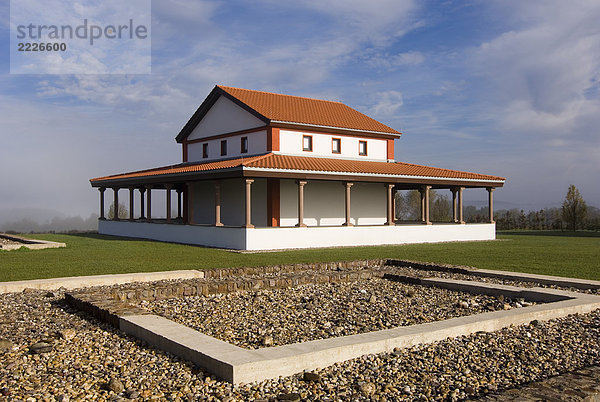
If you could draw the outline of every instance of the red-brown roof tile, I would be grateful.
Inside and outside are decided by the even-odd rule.
[[[175,174],[212,171],[238,167],[251,169],[256,168],[279,170],[298,170],[331,173],[353,173],[358,174],[410,176],[464,180],[505,181],[503,177],[453,170],[397,162],[393,163],[372,161],[362,161],[342,159],[309,157],[273,154],[268,154],[251,157],[201,163],[186,163],[134,172],[102,177],[91,179],[92,183],[97,182],[136,178],[141,178]]]
[[[216,86],[271,121],[277,121],[356,130],[369,131],[399,135],[399,132],[343,104],[344,103],[309,98],[265,92],[224,86]]]

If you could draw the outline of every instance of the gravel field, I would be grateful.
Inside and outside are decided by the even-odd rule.
[[[298,286],[291,289],[265,290],[231,293],[224,295],[181,297],[150,302],[145,301],[140,304],[153,312],[206,334],[242,347],[253,349],[355,334],[448,319],[455,317],[497,310],[517,308],[533,304],[526,301],[507,299],[397,282],[378,278],[347,283],[330,283]]]
[[[275,397],[284,400],[297,400],[301,397],[307,400],[449,400],[477,397],[580,368],[600,364],[600,310],[588,314],[571,316],[543,323],[537,322],[490,333],[480,333],[397,351],[393,353],[366,356],[310,373],[235,387],[205,375],[203,371],[165,353],[152,349],[112,328],[66,306],[60,292],[29,291],[24,293],[0,295],[0,400],[59,401],[87,399],[106,400],[153,398],[167,400],[268,400]]]

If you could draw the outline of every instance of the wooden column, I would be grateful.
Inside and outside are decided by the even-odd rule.
[[[299,180],[296,182],[298,186],[298,223],[295,225],[298,227],[306,227],[307,225],[303,223],[304,213],[304,187],[307,183],[307,181],[303,181]]]
[[[489,215],[489,223],[495,223],[494,219],[493,204],[493,191],[496,190],[492,187],[488,187],[490,188],[487,188],[488,194]]]
[[[254,228],[254,225],[252,225],[251,220],[251,186],[254,181],[253,179],[245,179],[245,223],[244,227],[249,228]]]
[[[215,226],[223,226],[222,222],[221,221],[221,201],[220,182],[216,180],[215,185]]]
[[[178,220],[182,219],[182,190],[179,186],[176,190],[177,194],[177,218]]]
[[[344,182],[345,190],[345,222],[342,226],[354,226],[350,221],[350,203],[351,205],[350,191],[353,184],[352,182],[346,182],[345,184]]]
[[[129,220],[132,221],[134,220],[134,190],[136,190],[132,187],[130,187],[129,190],[129,201],[130,207],[129,216]]]
[[[458,189],[456,188],[451,188],[452,196],[452,221],[455,223],[459,222],[458,221],[457,216],[457,193]]]
[[[461,224],[465,224],[465,222],[463,219],[463,195],[464,187],[459,187],[458,190],[458,223]]]
[[[105,188],[99,187],[101,188],[98,188],[100,195],[100,212],[99,219],[101,220],[105,220],[105,215],[104,196]]]
[[[117,221],[119,220],[118,211],[119,202],[118,195],[119,188],[117,187],[113,188],[114,199],[113,202],[113,220]]]
[[[431,186],[423,186],[423,195],[424,193],[423,201],[424,199],[423,206],[424,206],[423,211],[423,220],[424,224],[428,225],[432,224],[430,220],[430,192]]]
[[[171,215],[171,193],[172,185],[170,184],[165,184],[166,192],[166,223],[170,223],[172,222]]]
[[[146,186],[146,193],[147,207],[146,220],[149,222],[151,222],[152,218],[150,217],[152,216],[151,211],[151,186]]]
[[[386,184],[387,192],[387,220],[386,225],[390,226],[395,225],[394,220],[394,215],[393,200],[394,192],[393,190],[395,185],[393,184]]]
[[[144,195],[146,190],[143,187],[139,189],[140,195],[140,220],[146,219],[145,218],[145,210]]]

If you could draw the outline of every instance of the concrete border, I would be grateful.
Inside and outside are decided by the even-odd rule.
[[[36,250],[52,248],[61,248],[66,247],[66,243],[49,241],[34,239],[29,239],[22,237],[14,235],[9,235],[4,233],[0,233],[0,237],[17,242],[22,243],[17,245],[0,245],[0,251],[10,251],[20,249],[21,247],[25,247],[32,250]]]
[[[138,273],[114,274],[88,276],[68,277],[32,280],[4,282],[0,282],[0,294],[5,293],[20,292],[26,289],[51,290],[62,288],[70,290],[78,288],[96,286],[116,285],[134,282],[152,282],[164,280],[194,279],[198,278],[202,279],[205,275],[203,271],[193,270],[177,270],[173,271],[169,271]]]
[[[501,279],[528,282],[565,287],[570,287],[583,290],[594,289],[600,289],[600,281],[584,279],[555,276],[518,272],[497,270],[483,269],[472,267],[447,265],[445,264],[427,263],[405,260],[388,259],[386,265],[412,268],[422,270],[449,271],[468,275]]]
[[[330,365],[369,354],[388,352],[392,350],[469,334],[479,331],[495,331],[511,325],[525,324],[535,320],[547,320],[577,313],[586,313],[600,308],[600,296],[576,293],[544,288],[521,288],[478,282],[436,279],[417,279],[421,284],[427,286],[440,286],[450,289],[495,295],[503,294],[545,303],[517,309],[491,312],[454,318],[436,322],[347,336],[254,350],[244,349],[208,336],[185,326],[155,315],[125,314],[118,317],[119,329],[156,347],[195,363],[225,380],[236,384],[252,382],[289,375]],[[404,281],[403,277],[387,274],[389,279]]]

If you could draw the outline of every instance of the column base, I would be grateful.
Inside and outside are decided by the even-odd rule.
[[[464,225],[467,223],[465,221],[462,221],[458,222],[458,224]]]
[[[307,227],[307,225],[303,223],[299,224],[301,223],[299,223],[294,226],[296,227]]]
[[[424,225],[432,225],[432,222],[428,221],[429,222],[423,222]]]
[[[247,228],[255,228],[255,226],[251,224],[247,225],[243,225],[242,227]]]
[[[219,222],[217,224],[216,222],[214,226],[219,227],[223,227],[224,225],[223,223]]]
[[[386,222],[385,225],[388,226],[395,226],[395,222]]]
[[[351,227],[355,225],[351,223],[350,223],[343,223],[342,226],[344,226]]]

